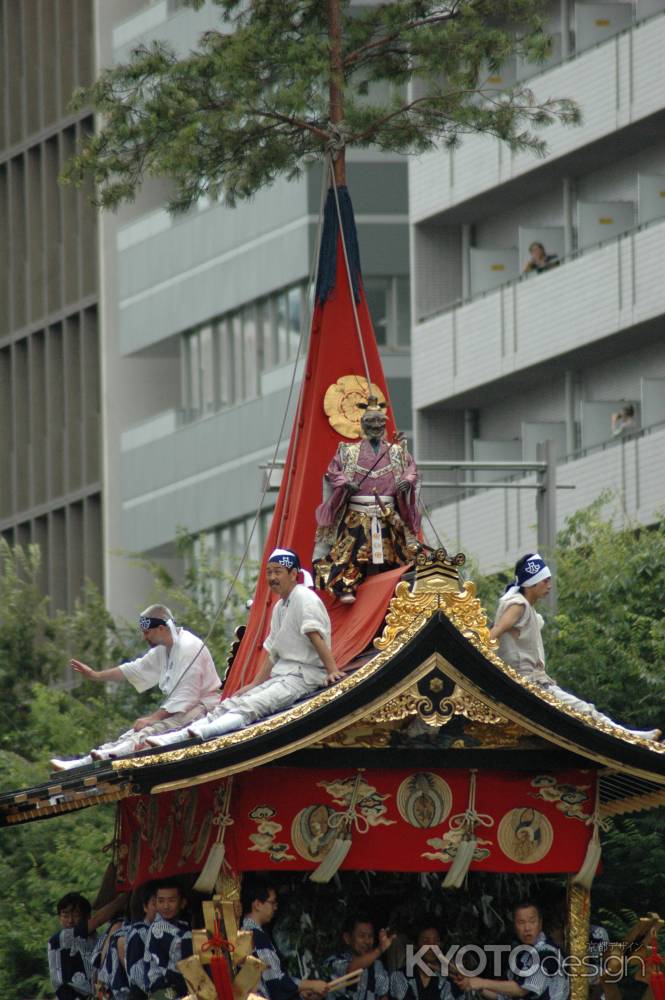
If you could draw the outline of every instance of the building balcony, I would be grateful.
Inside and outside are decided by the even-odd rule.
[[[665,220],[632,230],[611,241],[578,253],[550,271],[515,280],[468,302],[458,305],[414,326],[412,344],[414,409],[419,410],[481,390],[486,384],[545,366],[556,358],[565,366],[605,339],[651,321],[665,313],[665,288],[660,278],[660,262],[665,258]],[[478,405],[479,397],[468,399],[462,405]]]
[[[554,97],[572,97],[581,107],[583,122],[578,128],[555,125],[543,132],[549,154],[543,161],[526,152],[511,153],[506,145],[491,137],[467,136],[455,151],[434,151],[412,161],[409,166],[410,214],[412,224],[435,219],[446,225],[471,221],[475,215],[487,215],[548,189],[554,178],[586,172],[638,149],[653,141],[655,118],[664,116],[665,66],[662,55],[665,44],[665,15],[659,13],[528,81],[538,100]]]
[[[665,498],[665,467],[661,459],[665,448],[665,425],[661,423],[632,435],[583,452],[557,465],[557,482],[576,488],[556,491],[556,530],[563,528],[567,516],[588,506],[605,491],[612,493],[607,511],[621,524],[626,520],[648,524],[661,520]],[[482,573],[489,573],[511,566],[522,553],[537,550],[536,525],[536,490],[499,488],[474,493],[441,505],[446,490],[426,490],[426,497],[433,523],[444,545],[452,551],[462,551],[476,560]],[[532,478],[513,481],[522,484],[536,481]]]

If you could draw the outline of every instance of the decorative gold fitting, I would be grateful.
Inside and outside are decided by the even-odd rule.
[[[415,558],[415,580],[413,589],[414,593],[441,593],[453,591],[459,592],[463,589],[459,571],[466,561],[464,553],[459,553],[454,556],[449,556],[445,548],[441,547],[430,553],[422,551],[418,552]]]

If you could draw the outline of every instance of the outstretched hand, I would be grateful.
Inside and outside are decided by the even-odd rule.
[[[89,679],[95,680],[97,672],[86,664],[76,659],[70,659],[70,665],[74,671],[82,674]]]

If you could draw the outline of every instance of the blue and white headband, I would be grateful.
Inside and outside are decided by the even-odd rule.
[[[174,620],[171,618],[166,619],[142,615],[139,618],[139,627],[143,632],[163,625],[167,626],[174,642],[177,641],[178,635],[177,629]]]
[[[278,548],[273,551],[268,558],[267,563],[279,565],[290,570],[294,569],[298,570],[298,582],[303,584],[309,588],[314,588],[314,582],[311,573],[301,567],[299,558],[296,553],[291,550]]]
[[[274,563],[290,570],[295,569],[300,569],[300,561],[296,553],[291,550],[286,549],[276,548],[267,559],[267,563]]]
[[[551,571],[544,560],[538,553],[533,553],[520,568],[513,581],[506,587],[505,596],[511,596],[515,593],[519,592],[520,588],[533,586],[542,581],[551,578]]]

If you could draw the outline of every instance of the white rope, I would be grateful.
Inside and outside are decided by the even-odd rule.
[[[371,395],[371,380],[368,362],[353,289],[353,284],[340,208],[332,155],[329,154],[328,161],[335,201],[347,277],[353,312],[356,331],[358,337],[367,384],[368,395]]]
[[[317,234],[309,272],[306,298],[307,304],[302,314],[298,344],[289,389],[278,436],[270,466],[270,472],[274,469],[282,442],[297,376],[297,369],[305,334],[311,325],[312,317],[312,289],[317,281],[326,189],[326,172],[323,170]],[[270,473],[266,477],[246,543],[238,565],[224,597],[217,608],[211,624],[197,651],[183,672],[176,687],[181,683],[186,673],[195,662],[210,638],[221,616],[226,609],[236,586],[250,550],[252,540],[260,518],[270,482]],[[295,422],[297,436],[299,433],[299,422],[301,401],[299,401]],[[283,511],[285,510],[290,485],[289,476]],[[243,669],[242,682],[246,673]]]

